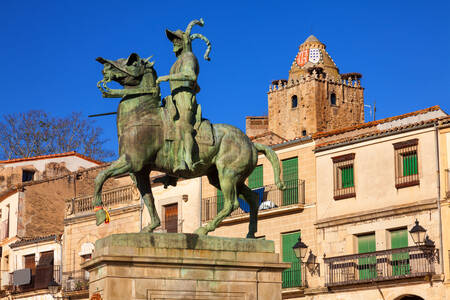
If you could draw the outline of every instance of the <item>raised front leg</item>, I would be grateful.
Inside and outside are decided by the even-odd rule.
[[[105,222],[106,218],[106,213],[103,207],[103,203],[101,197],[101,193],[103,185],[107,179],[113,176],[120,175],[129,172],[131,168],[130,164],[126,160],[125,155],[122,155],[119,159],[115,161],[106,169],[98,174],[95,180],[94,197],[93,203],[94,209],[96,213],[96,224],[97,226]]]
[[[155,206],[154,199],[151,189],[150,179],[149,178],[150,170],[143,170],[134,174],[135,179],[137,187],[141,195],[149,213],[151,221],[151,223],[143,228],[142,228],[141,232],[153,232],[156,228],[160,226],[160,219],[156,210]]]

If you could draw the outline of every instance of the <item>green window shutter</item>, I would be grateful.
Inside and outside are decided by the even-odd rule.
[[[403,166],[403,176],[408,176],[418,174],[417,154],[416,152],[414,153],[410,153],[402,156]]]
[[[285,182],[286,188],[283,192],[283,200],[282,205],[284,206],[298,203],[298,159],[297,157],[288,159],[282,161],[283,181]]]
[[[351,166],[348,166],[341,168],[341,176],[342,188],[354,187],[354,170],[353,165],[349,165]]]
[[[367,257],[358,259],[359,280],[366,280],[375,278],[377,273],[376,270],[376,256]],[[358,236],[358,253],[366,253],[375,252],[376,250],[375,234],[367,234],[369,235]]]
[[[409,256],[408,251],[403,253],[396,253],[392,254],[392,275],[397,276],[406,275],[410,273]],[[401,229],[399,230],[394,230],[390,232],[391,238],[391,249],[397,249],[401,248],[408,247],[408,233],[407,229]]]
[[[282,276],[282,287],[284,288],[301,286],[301,264],[296,257],[294,252],[292,248],[297,242],[300,236],[300,232],[285,234],[282,235],[282,256],[283,262],[291,262],[291,268],[283,271]]]
[[[248,185],[250,189],[253,189],[258,188],[263,186],[263,165],[260,165],[256,167],[249,177],[248,181]]]
[[[224,196],[221,190],[217,190],[217,213],[218,213],[223,209],[224,205]]]

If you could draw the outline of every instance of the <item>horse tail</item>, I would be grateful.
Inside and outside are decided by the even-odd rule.
[[[262,152],[270,162],[272,166],[274,174],[275,182],[275,183],[280,190],[285,190],[285,185],[281,179],[280,176],[281,171],[280,166],[280,162],[276,153],[270,147],[257,143],[253,143],[258,152]]]

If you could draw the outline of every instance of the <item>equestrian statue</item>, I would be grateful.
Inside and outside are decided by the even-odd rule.
[[[157,171],[165,173],[165,177],[158,179],[166,186],[176,184],[177,178],[191,178],[206,176],[212,185],[224,193],[224,206],[213,219],[204,226],[199,227],[194,233],[204,235],[215,230],[222,220],[239,207],[238,197],[244,199],[250,206],[250,217],[248,238],[254,238],[257,230],[258,196],[244,182],[257,165],[258,153],[264,153],[273,167],[275,182],[279,189],[285,188],[280,178],[280,164],[276,153],[267,146],[252,142],[242,131],[233,126],[225,124],[212,124],[201,116],[201,106],[197,104],[196,95],[200,90],[197,81],[199,66],[197,59],[192,50],[192,40],[199,39],[205,41],[207,48],[204,57],[208,61],[211,48],[209,40],[201,34],[191,34],[191,30],[194,25],[204,26],[201,19],[190,22],[185,31],[180,30],[174,31],[166,30],[167,37],[173,44],[173,51],[177,58],[170,71],[169,75],[158,77],[150,59],[144,59],[134,52],[127,59],[110,60],[99,57],[97,61],[103,64],[103,79],[96,84],[105,98],[121,98],[117,113],[117,122],[119,145],[119,158],[95,178],[94,204],[97,226],[108,220],[108,215],[102,203],[101,194],[103,184],[110,177],[128,173],[137,187],[149,212],[151,222],[141,230],[149,233],[160,226],[160,220],[156,210],[151,188],[150,171]],[[161,101],[159,83],[169,81],[171,93]],[[110,89],[106,84],[112,81],[119,83],[124,89]]]

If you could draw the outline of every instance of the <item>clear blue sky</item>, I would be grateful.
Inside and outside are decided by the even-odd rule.
[[[216,123],[230,123],[245,131],[245,115],[267,115],[267,93],[270,82],[275,79],[286,78],[299,46],[312,33],[327,46],[327,50],[342,73],[353,72],[362,73],[366,104],[370,104],[376,99],[378,119],[438,105],[450,114],[450,1],[174,1],[3,1],[0,6],[0,55],[3,61],[0,74],[2,113],[9,113],[31,109],[40,109],[55,115],[66,115],[73,111],[80,111],[85,115],[116,111],[118,99],[103,99],[96,86],[97,81],[101,79],[101,65],[94,60],[98,56],[113,59],[127,56],[134,51],[145,57],[152,55],[158,75],[167,75],[175,58],[164,32],[165,28],[184,30],[190,20],[202,17],[206,23],[203,28],[196,26],[193,31],[203,34],[212,41],[211,62],[200,60],[199,83],[202,89],[197,98],[203,109],[203,115]],[[105,147],[117,151],[115,116],[97,118],[97,124],[105,129],[105,137],[111,140]],[[205,49],[203,42],[196,40],[194,50],[200,59]],[[168,93],[166,82],[163,97]]]

